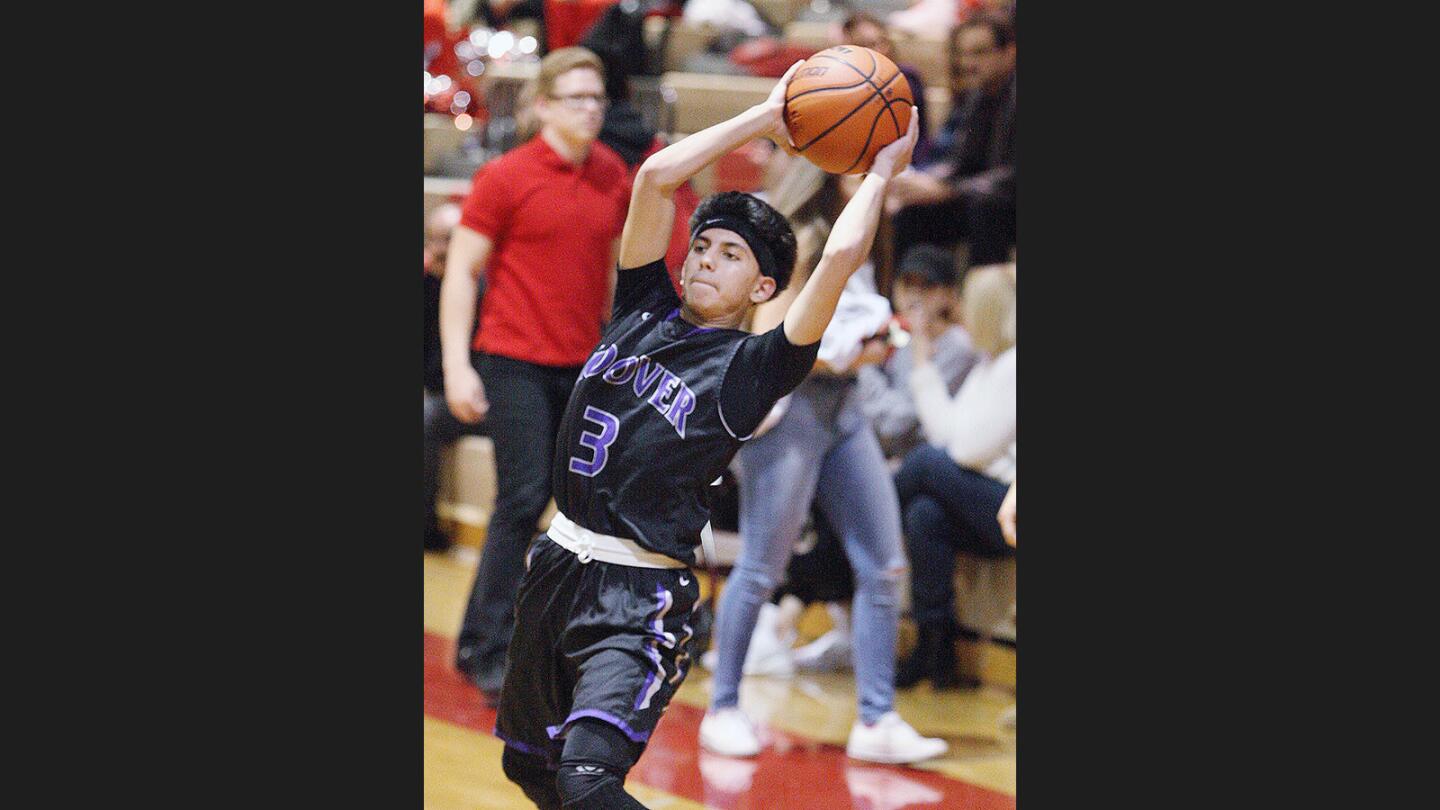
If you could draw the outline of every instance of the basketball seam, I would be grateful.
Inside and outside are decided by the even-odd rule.
[[[865,154],[873,137],[874,130],[884,111],[878,112],[874,119],[866,140],[852,164],[843,171],[842,174],[848,174],[858,164]],[[898,121],[895,121],[897,131],[898,133]],[[895,117],[892,112],[892,119]]]
[[[871,85],[881,97],[882,101],[885,105],[885,110],[891,114],[893,122],[898,133],[900,127],[897,117],[891,108],[892,102],[884,98],[882,91],[883,88],[874,84],[872,76],[878,71],[878,62],[872,55],[872,62],[874,66],[871,72],[867,75],[862,72],[852,64],[847,61],[831,56],[825,56],[855,70],[857,74],[861,75],[863,80]],[[896,75],[903,75],[897,64],[896,69]],[[887,87],[894,77],[885,83]],[[816,56],[824,56],[824,54],[820,54]],[[857,84],[850,87],[859,86]]]
[[[793,100],[811,94],[831,90],[845,90],[857,88],[869,81],[863,78],[862,80],[851,85],[842,86],[838,85],[819,87],[803,91],[787,98],[787,103]]]
[[[803,152],[842,124],[868,104],[868,98],[866,102],[859,105],[852,110],[803,146],[797,146],[797,152]],[[890,84],[897,77],[902,75],[897,71],[880,89]],[[891,102],[885,99],[882,93],[879,97],[882,103],[888,109]]]
[[[822,53],[816,54],[816,58],[826,58],[831,59],[849,67],[854,70],[866,80],[871,80],[878,69],[878,61],[872,57],[872,71],[868,74],[862,73],[859,69],[849,62],[838,57]]]
[[[860,161],[868,150],[869,145],[873,138],[874,131],[884,111],[883,109],[875,116],[867,136],[866,140],[857,154],[855,160],[840,174],[848,174]]]
[[[850,170],[855,168],[855,163],[860,163],[860,159],[865,156],[865,152],[870,148],[870,141],[876,137],[876,124],[880,123],[880,115],[884,113],[884,109],[876,113],[876,120],[870,122],[870,134],[865,135],[865,146],[860,147],[860,153],[855,156],[854,162],[847,166],[842,174],[850,174]],[[900,121],[896,121],[896,133],[900,132]],[[896,105],[905,100],[902,98],[896,100]],[[895,113],[891,112],[890,117],[892,121]]]

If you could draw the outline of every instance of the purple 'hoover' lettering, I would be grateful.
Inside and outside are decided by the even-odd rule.
[[[654,362],[647,356],[641,356],[636,374],[633,388],[637,397],[644,397],[649,387],[664,371],[664,367]]]
[[[680,382],[679,378],[667,369],[663,369],[663,377],[647,402],[658,411],[664,413],[665,400]]]
[[[681,438],[685,438],[685,425],[686,417],[695,409],[696,399],[694,394],[689,387],[682,382],[678,393],[665,414],[665,418],[673,425]]]
[[[602,377],[608,383],[619,385],[629,382],[630,378],[636,371],[638,359],[634,357],[627,357],[617,362],[608,369]]]
[[[591,377],[606,369],[614,362],[617,352],[616,346],[612,345],[603,350],[599,350],[587,361],[580,375],[585,378]]]
[[[687,418],[697,407],[696,395],[683,380],[650,357],[642,355],[617,359],[617,347],[612,345],[594,352],[582,369],[581,378],[588,378],[603,374],[603,381],[613,385],[630,384],[636,396],[646,401],[671,424],[681,438],[685,438]],[[576,457],[570,460],[570,470],[585,475],[593,475],[605,466],[608,448],[618,435],[618,419],[606,411],[587,406],[584,418],[601,426],[600,434],[584,432],[579,440],[581,445],[592,450],[594,458],[587,460]]]

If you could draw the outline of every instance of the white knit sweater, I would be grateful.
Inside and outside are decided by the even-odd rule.
[[[921,427],[929,443],[941,447],[960,465],[1005,483],[1011,482],[1015,477],[1017,436],[1016,423],[1016,349],[1012,347],[995,358],[983,358],[974,366],[953,398],[949,397],[943,380],[933,364],[918,366],[911,373],[910,382]]]

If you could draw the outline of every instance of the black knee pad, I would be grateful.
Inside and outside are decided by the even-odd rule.
[[[523,753],[507,745],[502,751],[502,769],[508,779],[518,785],[532,802],[541,810],[562,810],[561,800],[556,788],[556,772],[546,767],[545,760],[540,757]]]
[[[567,766],[562,765],[558,779],[562,795],[567,795],[561,810],[647,810],[647,808],[624,790],[622,780],[612,774],[599,778],[586,778],[585,774],[577,774],[567,777]],[[585,791],[574,798],[569,798],[566,793],[567,779],[573,780],[572,788]],[[592,766],[573,766],[581,769]]]
[[[559,769],[556,776],[556,785],[565,810],[645,810],[644,806],[624,791],[624,779],[643,749],[610,724],[591,718],[583,718],[574,723],[567,734]]]

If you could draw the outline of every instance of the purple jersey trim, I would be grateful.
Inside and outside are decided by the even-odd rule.
[[[708,333],[709,332],[718,331],[718,328],[712,327],[701,327],[692,325],[691,331],[682,336],[682,339],[698,334]],[[663,320],[668,321],[678,319],[680,315],[681,309],[676,306]]]
[[[617,717],[601,710],[593,709],[584,709],[572,712],[560,726],[553,726],[547,727],[547,732],[553,740],[563,737],[571,724],[577,720],[586,717],[590,717],[601,720],[617,727],[633,741],[638,742],[646,742],[651,732],[637,732],[624,721]]]

